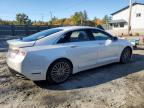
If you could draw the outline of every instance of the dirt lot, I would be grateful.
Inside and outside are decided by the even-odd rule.
[[[77,74],[72,76],[69,81],[59,85],[50,85],[45,82],[39,82],[35,84],[31,81],[19,78],[12,77],[9,72],[5,62],[5,52],[0,52],[0,108],[28,108],[26,107],[33,108],[37,107],[44,108],[48,107],[53,108],[144,108],[144,46],[134,51],[134,54],[132,62],[128,64],[121,64],[117,63],[90,70],[83,72]]]

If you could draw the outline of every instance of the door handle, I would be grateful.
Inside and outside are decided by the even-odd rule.
[[[74,45],[69,47],[73,48],[76,48],[78,46]]]

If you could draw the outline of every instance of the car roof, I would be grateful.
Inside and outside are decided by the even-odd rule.
[[[86,26],[68,26],[64,27],[58,27],[55,29],[61,29],[65,31],[70,30],[83,29],[98,29],[98,28]]]

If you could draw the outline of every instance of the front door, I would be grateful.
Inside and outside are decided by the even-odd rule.
[[[107,62],[116,61],[114,60],[118,59],[119,52],[118,49],[119,51],[119,46],[116,41],[113,41],[112,36],[109,34],[101,30],[95,29],[91,30],[92,32],[93,38],[94,36],[96,46],[99,47],[98,58],[98,62],[103,63],[103,62]]]

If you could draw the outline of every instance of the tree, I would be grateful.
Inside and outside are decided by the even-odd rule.
[[[64,26],[68,26],[73,25],[73,23],[72,19],[68,18],[66,18],[63,23]]]
[[[17,24],[22,25],[31,25],[31,21],[27,15],[23,13],[19,13],[17,14],[16,15],[16,20]]]
[[[81,23],[81,13],[79,12],[75,12],[74,15],[73,14],[70,18],[72,22],[72,25],[80,25]]]
[[[93,21],[96,27],[98,25],[103,25],[104,23],[104,21],[100,19],[95,17]]]
[[[90,20],[88,19],[88,15],[85,9],[84,11],[76,12],[71,16],[68,18],[59,19],[56,17],[55,16],[51,18],[51,20],[47,22],[41,21],[31,21],[27,15],[23,13],[20,13],[16,14],[16,20],[14,21],[9,21],[0,19],[0,25],[32,25],[30,24],[34,25],[38,25],[36,26],[43,25],[48,26],[46,25],[53,26],[61,26],[76,25],[86,25],[93,26],[104,25],[108,26],[108,24],[111,19],[112,18],[107,15],[105,15],[103,19],[100,19],[96,17],[92,20]]]
[[[89,20],[88,20],[83,23],[87,26],[93,26],[94,28],[95,24],[93,21]]]
[[[97,25],[97,17],[94,17],[93,22],[96,27]]]
[[[48,22],[38,21],[34,21],[33,20],[32,25],[39,26],[48,26]]]
[[[54,15],[54,18],[53,16],[49,22],[49,25],[54,25],[58,19],[58,17],[57,19]]]
[[[52,25],[57,25],[55,26],[63,25],[63,20],[61,19],[56,19],[52,21]]]
[[[83,18],[85,21],[88,20],[88,15],[85,9],[83,12]]]
[[[87,25],[87,23],[86,23],[88,20],[88,16],[86,11],[85,10],[82,12],[80,12],[81,20],[81,25]]]
[[[15,24],[15,21],[9,21],[0,19],[0,25],[11,25]]]
[[[88,16],[86,11],[82,12],[81,11],[79,12],[75,12],[74,15],[73,14],[70,18],[72,21],[74,26],[75,25],[83,25],[86,20],[87,22]]]
[[[105,15],[103,19],[104,23],[104,24],[108,25],[108,24],[111,19],[112,18],[107,15]]]

